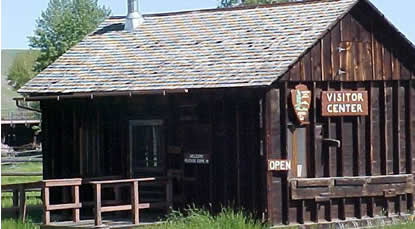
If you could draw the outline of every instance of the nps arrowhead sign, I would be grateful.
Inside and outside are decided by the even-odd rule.
[[[308,124],[309,122],[309,112],[311,101],[311,92],[312,91],[308,90],[307,86],[303,84],[300,84],[295,87],[296,88],[291,90],[291,98],[292,104],[295,114],[296,117],[300,125]]]

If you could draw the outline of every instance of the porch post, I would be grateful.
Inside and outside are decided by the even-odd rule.
[[[136,180],[131,183],[132,187],[131,188],[131,197],[132,221],[133,224],[139,224],[139,196],[138,185],[138,181]]]
[[[45,225],[50,224],[50,211],[48,210],[50,202],[49,199],[50,198],[49,191],[49,187],[45,187],[45,184],[43,184],[43,208],[44,210],[43,221]]]
[[[79,192],[79,186],[76,186],[76,185],[72,187],[72,196],[75,204],[79,204],[80,203]],[[74,208],[73,211],[73,221],[75,222],[79,222],[80,220],[80,209],[78,208]]]
[[[94,188],[95,194],[94,198],[95,204],[95,224],[96,226],[100,226],[102,223],[101,206],[101,184],[97,183],[98,184],[94,184]]]
[[[281,122],[284,120],[281,120],[282,115],[280,110],[281,106],[281,95],[285,95],[278,89],[270,89],[265,95],[264,113],[265,147],[265,153],[266,157],[265,162],[265,168],[264,172],[266,175],[266,208],[268,221],[273,225],[278,225],[282,224],[287,213],[283,203],[284,193],[283,194],[284,177],[268,170],[268,160],[273,159],[282,159],[282,148],[287,146],[281,142],[282,135],[281,130],[282,127]]]
[[[23,184],[19,185],[19,204],[19,217],[22,222],[24,222],[26,217],[26,195],[25,190]]]

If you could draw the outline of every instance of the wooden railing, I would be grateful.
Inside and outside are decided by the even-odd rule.
[[[95,211],[95,225],[98,226],[102,225],[102,213],[106,212],[127,211],[131,211],[132,215],[132,223],[137,225],[140,221],[139,214],[140,209],[153,208],[168,208],[172,206],[173,202],[173,190],[171,177],[161,177],[157,178],[146,178],[132,179],[110,180],[98,180],[92,179],[84,180],[80,178],[66,179],[43,180],[38,182],[16,184],[2,185],[2,192],[13,192],[13,206],[11,210],[18,210],[20,219],[24,220],[26,215],[26,192],[37,191],[42,191],[43,211],[43,222],[46,226],[51,223],[51,211],[64,210],[72,210],[72,220],[75,222],[80,222],[80,210],[83,205],[80,201],[80,187],[82,184],[87,185],[93,185],[94,189],[94,201],[92,205]],[[139,186],[151,185],[149,183],[165,185],[166,191],[165,201],[153,203],[140,203],[139,196]],[[55,187],[66,187],[71,188],[73,203],[50,204],[50,189]],[[116,194],[116,201],[103,201],[101,195],[103,187],[113,187]],[[119,188],[130,186],[131,196],[130,204],[121,204],[119,193]],[[114,204],[109,206],[103,206],[103,203]]]
[[[14,212],[17,211],[18,213],[18,218],[24,222],[26,217],[27,212],[26,197],[26,192],[40,191],[41,189],[41,182],[29,182],[31,183],[9,184],[5,185],[1,185],[1,189],[2,193],[9,192],[13,193],[12,194],[12,203],[13,203],[11,208],[4,208],[4,210],[10,210]]]
[[[31,177],[35,176],[33,177],[39,176],[37,177],[43,176],[43,173],[39,172],[41,173],[35,172],[14,172],[10,173],[1,173],[1,176],[4,177],[10,176],[15,177],[27,177],[27,176]]]
[[[144,182],[161,183],[166,184],[166,203],[161,203],[168,206],[172,206],[172,183],[171,179],[167,177],[161,178],[146,178],[132,179],[114,180],[94,181],[90,181],[86,183],[93,185],[94,189],[94,199],[95,221],[96,226],[102,226],[102,213],[106,212],[127,211],[131,211],[131,219],[132,223],[136,225],[140,223],[139,216],[139,210],[154,207],[152,203],[140,203],[139,196],[139,184]],[[102,206],[102,197],[101,195],[103,186],[118,187],[125,185],[129,185],[131,195],[130,204],[122,204],[107,206]],[[155,205],[159,205],[160,203],[154,203]]]
[[[43,218],[44,224],[50,224],[50,212],[57,210],[65,210],[72,209],[72,219],[75,223],[80,221],[80,209],[83,205],[80,203],[79,192],[79,187],[82,183],[82,179],[78,178],[72,179],[65,179],[49,180],[45,180],[41,181],[42,185],[43,199],[43,209],[44,207]],[[50,204],[50,187],[71,187],[72,191],[73,203],[59,204],[53,204],[55,205]]]
[[[346,177],[314,178],[298,178],[290,180],[291,192],[291,199],[296,200],[313,199],[317,202],[326,202],[334,198],[351,198],[369,196],[373,197],[378,196],[391,197],[395,197],[399,195],[412,194],[413,192],[413,174],[402,174],[400,175],[366,176]]]

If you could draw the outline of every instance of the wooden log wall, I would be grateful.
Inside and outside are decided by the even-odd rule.
[[[415,124],[412,115],[414,111],[415,53],[413,48],[366,3],[362,1],[334,26],[326,35],[301,57],[281,79],[265,94],[265,128],[266,154],[268,159],[285,159],[290,157],[287,153],[287,123],[295,123],[292,107],[286,105],[289,100],[287,92],[300,83],[305,84],[312,91],[312,101],[309,115],[310,123],[307,127],[307,178],[312,186],[300,191],[317,194],[324,192],[314,178],[384,176],[392,182],[391,175],[412,174],[415,160],[414,133]],[[380,215],[405,213],[413,210],[413,193],[405,191],[389,195],[385,187],[378,184],[374,186],[386,194],[382,196],[372,195],[345,195],[338,197],[323,196],[315,199],[293,199],[288,192],[292,177],[284,178],[288,174],[272,172],[267,174],[267,191],[268,218],[274,225],[310,222],[318,223],[340,219],[371,217]],[[364,117],[333,117],[327,118],[321,116],[321,90],[367,90],[369,97],[369,115]],[[341,145],[338,149],[321,140],[327,138],[340,140]],[[402,187],[412,187],[412,179],[404,182]],[[343,191],[347,190],[348,186],[344,184]],[[333,183],[331,187],[338,187]]]

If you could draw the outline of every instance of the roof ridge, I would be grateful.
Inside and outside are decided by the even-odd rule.
[[[252,5],[246,6],[240,6],[225,8],[217,8],[197,9],[191,10],[177,11],[161,13],[157,13],[143,14],[143,17],[152,17],[169,16],[187,14],[198,13],[217,12],[236,11],[241,10],[245,10],[261,8],[267,8],[284,6],[291,5],[301,5],[318,3],[331,2],[339,2],[344,0],[304,0],[300,1],[296,0],[298,1],[286,2],[279,2],[267,4]],[[110,19],[122,19],[126,17],[127,16],[111,16]]]

